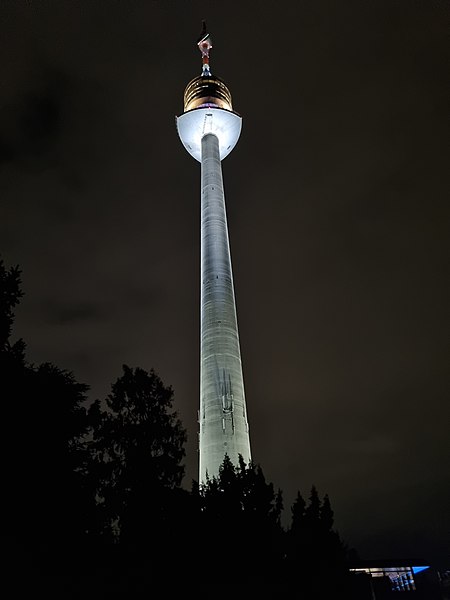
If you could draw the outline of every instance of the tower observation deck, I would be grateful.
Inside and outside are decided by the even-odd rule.
[[[226,211],[221,162],[233,149],[240,137],[242,118],[233,110],[231,94],[225,82],[210,73],[209,54],[212,47],[210,36],[204,30],[198,42],[203,62],[202,73],[188,83],[184,93],[184,113],[176,119],[178,134],[185,148],[201,165],[201,277],[200,338],[200,399],[199,422],[199,483],[217,475],[226,453],[235,465],[240,453],[247,464],[251,459],[248,423],[243,378]]]

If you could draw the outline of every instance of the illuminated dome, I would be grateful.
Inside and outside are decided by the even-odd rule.
[[[176,118],[178,134],[185,148],[197,161],[201,162],[201,142],[203,137],[208,134],[214,134],[218,139],[220,160],[224,159],[234,148],[240,136],[242,121],[241,117],[233,111],[231,94],[226,84],[216,76],[212,75],[209,64],[209,53],[212,46],[211,40],[204,23],[203,32],[197,44],[202,54],[202,71],[201,75],[191,80],[186,87],[184,93],[184,113]]]
[[[185,90],[184,95],[184,112],[194,109],[208,107],[216,107],[232,111],[232,103],[231,94],[225,83],[217,77],[210,74],[205,75],[201,75],[190,81]]]

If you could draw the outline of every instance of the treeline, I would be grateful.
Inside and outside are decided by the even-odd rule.
[[[278,597],[314,598],[341,597],[348,585],[347,550],[334,528],[333,513],[327,494],[322,499],[313,486],[306,501],[299,493],[291,509],[291,524],[285,529],[280,522],[283,509],[282,493],[266,480],[260,465],[231,462],[226,456],[218,477],[201,486],[194,481],[190,492],[182,488],[185,431],[173,407],[173,392],[154,372],[125,366],[104,402],[88,403],[88,386],[78,383],[72,374],[51,364],[33,365],[26,360],[26,346],[22,339],[12,343],[13,313],[22,295],[19,268],[8,268],[0,261],[0,393],[2,413],[3,545],[7,577],[19,598],[28,594],[62,598],[137,598],[176,593],[209,597],[242,596],[253,592]]]

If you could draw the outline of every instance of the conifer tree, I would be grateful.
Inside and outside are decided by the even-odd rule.
[[[66,565],[70,564],[70,556],[74,556],[84,544],[89,512],[92,506],[89,493],[84,484],[83,465],[87,460],[83,437],[87,430],[86,411],[84,407],[88,387],[76,381],[73,374],[48,363],[35,366],[26,362],[24,340],[11,341],[15,316],[15,309],[22,297],[20,271],[17,266],[7,270],[0,260],[0,396],[3,422],[7,424],[2,435],[3,453],[2,476],[4,507],[3,535],[8,539],[6,544],[16,564],[22,564],[25,569],[46,569],[64,556]],[[61,562],[57,571],[62,572]]]
[[[240,585],[265,587],[269,581],[275,581],[275,574],[280,567],[282,554],[282,533],[280,518],[283,505],[281,490],[275,493],[273,483],[267,482],[260,466],[253,463],[247,464],[240,456],[237,467],[232,463],[229,457],[225,456],[217,477],[208,480],[200,489],[202,506],[200,524],[200,532],[201,546],[206,545],[210,551],[207,557],[203,558],[206,572],[215,573],[215,564],[239,564],[238,572],[234,576]]]
[[[150,533],[155,536],[171,525],[171,504],[175,495],[170,493],[179,488],[184,472],[184,467],[181,463],[184,456],[185,431],[173,407],[173,389],[165,386],[154,370],[147,372],[139,368],[133,369],[124,365],[122,374],[112,386],[112,390],[106,400],[106,410],[102,410],[98,400],[90,409],[93,461],[90,472],[98,475],[97,494],[99,503],[105,517],[106,530],[120,535],[121,541],[140,545]]]
[[[287,536],[287,578],[301,590],[306,597],[313,599],[328,598],[335,590],[345,591],[347,571],[345,563],[345,548],[341,541],[338,533],[333,530],[334,515],[328,495],[321,500],[316,487],[312,486],[307,505],[299,491],[292,507],[292,521]]]

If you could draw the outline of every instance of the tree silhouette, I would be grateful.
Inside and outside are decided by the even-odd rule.
[[[7,352],[11,353],[17,357],[23,357],[24,349],[23,341],[19,340],[16,344],[11,345],[10,340],[14,318],[14,309],[23,295],[21,288],[21,270],[17,267],[11,267],[8,271],[5,267],[3,260],[0,260],[0,352],[4,353]]]
[[[28,484],[28,492],[33,501],[29,506],[29,532],[34,531],[36,536],[58,547],[72,546],[79,543],[85,535],[87,513],[92,510],[89,494],[84,485],[83,466],[87,460],[86,448],[83,439],[88,427],[86,411],[83,405],[86,400],[87,386],[76,381],[72,373],[64,371],[49,363],[45,363],[35,368],[30,368],[28,372],[28,384],[29,392],[26,417],[22,416],[22,426],[26,432],[26,437],[23,443],[28,455],[23,465],[22,477],[25,473]]]
[[[291,531],[294,537],[299,537],[301,534],[304,527],[305,512],[306,508],[306,504],[302,496],[298,490],[296,498],[291,508]]]
[[[21,546],[21,530],[20,525],[25,507],[25,503],[22,499],[24,491],[23,478],[18,471],[23,461],[23,455],[21,443],[22,426],[21,419],[24,409],[22,402],[26,389],[25,379],[27,374],[24,355],[25,345],[21,339],[13,345],[10,340],[14,319],[14,310],[22,297],[20,271],[17,267],[6,269],[3,261],[0,259],[0,394],[3,423],[7,425],[3,429],[1,438],[2,446],[2,482],[5,520],[3,530],[4,542],[14,551]]]
[[[322,505],[320,511],[320,520],[322,524],[324,531],[331,531],[333,527],[334,521],[334,512],[331,507],[331,505],[328,494],[326,494],[323,499]]]
[[[307,505],[299,491],[292,507],[292,522],[287,534],[287,553],[288,575],[291,585],[295,586],[311,599],[327,598],[334,591],[344,592],[347,584],[346,549],[337,532],[333,530],[334,515],[328,495],[321,501],[316,487],[312,486]]]
[[[124,366],[104,404],[96,400],[86,412],[88,386],[78,383],[73,374],[48,363],[35,366],[26,362],[24,341],[11,342],[15,309],[22,295],[19,268],[6,269],[0,260],[0,400],[4,418],[2,480],[5,500],[3,538],[13,560],[10,570],[18,579],[26,568],[34,594],[38,580],[57,582],[65,597],[143,597],[164,584],[166,592],[183,592],[196,571],[200,571],[204,593],[220,597],[252,592],[287,597],[293,594],[314,600],[339,595],[347,587],[346,549],[334,527],[334,515],[328,495],[321,500],[314,485],[306,503],[299,491],[291,509],[292,521],[286,533],[279,522],[283,507],[282,492],[265,479],[261,466],[240,459],[235,466],[226,454],[218,475],[201,484],[194,482],[190,493],[180,488],[184,472],[183,462],[186,433],[173,407],[173,392],[155,372]],[[82,555],[85,582],[76,566]],[[87,580],[93,595],[87,596],[84,587]]]
[[[27,364],[25,356],[25,344],[21,339],[12,344],[10,339],[14,322],[14,310],[22,296],[20,271],[17,267],[7,270],[0,261],[0,394],[3,422],[7,424],[2,433],[2,476],[4,520],[2,530],[3,542],[8,549],[8,557],[15,557],[9,573],[20,567],[39,577],[49,569],[50,564],[60,577],[83,544],[86,534],[86,516],[93,506],[84,484],[83,465],[87,460],[83,437],[87,430],[87,416],[83,405],[86,400],[87,386],[77,382],[72,374],[47,363],[37,366]]]
[[[173,392],[170,387],[165,387],[157,374],[152,370],[148,373],[141,368],[132,369],[124,364],[123,373],[112,386],[112,390],[106,400],[107,410],[102,410],[99,400],[94,403],[89,412],[92,436],[90,447],[94,457],[90,472],[97,478],[97,497],[104,516],[104,529],[116,535],[123,543],[140,544],[149,532],[155,533],[170,528],[170,508],[184,473],[184,467],[181,462],[185,454],[184,447],[186,434],[176,413],[172,410]]]
[[[236,467],[226,455],[220,468],[218,476],[209,480],[199,488],[200,502],[200,518],[199,527],[201,544],[209,548],[208,555],[202,557],[203,571],[206,575],[209,584],[213,584],[218,564],[224,568],[224,575],[221,579],[221,588],[224,594],[232,591],[239,584],[249,590],[264,589],[275,577],[275,573],[281,564],[282,550],[282,529],[280,523],[280,517],[282,509],[282,498],[281,491],[275,493],[273,484],[267,482],[260,466],[253,463],[246,464],[241,456]]]

